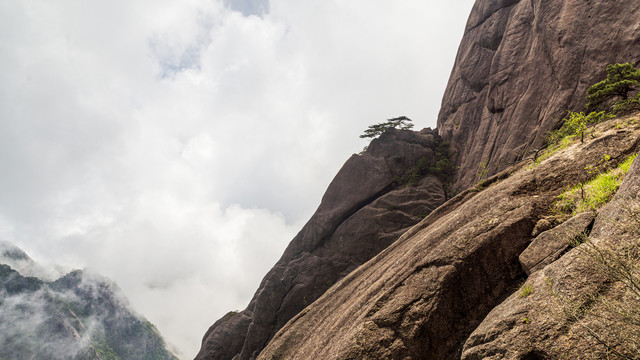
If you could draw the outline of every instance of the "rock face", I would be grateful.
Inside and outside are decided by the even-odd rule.
[[[336,282],[394,242],[399,236],[445,201],[445,194],[442,181],[436,176],[410,176],[419,168],[427,168],[435,164],[440,140],[434,131],[426,129],[420,132],[392,130],[373,140],[367,150],[361,155],[354,155],[347,161],[329,186],[317,211],[289,245],[281,258],[265,277],[246,310],[239,313],[229,313],[212,325],[204,337],[202,347],[196,359],[254,359],[281,327],[319,297]]]
[[[488,326],[486,331],[478,332],[505,299],[519,298],[518,286],[526,276],[518,258],[533,240],[532,231],[538,220],[550,215],[550,206],[560,192],[580,179],[586,166],[602,163],[602,154],[611,154],[612,158],[623,159],[638,149],[640,130],[619,131],[611,123],[598,129],[600,137],[564,149],[535,167],[529,168],[526,163],[494,176],[475,188],[461,193],[433,212],[378,255],[352,272],[284,326],[259,355],[258,359],[461,359],[544,359],[528,349],[515,349],[512,356],[503,357],[502,347],[489,346],[489,350],[471,355],[477,346],[489,342],[510,326],[516,330],[509,335],[513,341],[520,335],[513,325],[524,320],[520,312],[513,315],[505,326],[501,312],[497,314],[493,323],[503,327]],[[529,340],[534,344],[536,338],[532,336]],[[599,225],[596,219],[594,234]]]
[[[476,181],[480,170],[485,170],[491,175],[522,159],[541,147],[549,131],[555,129],[568,110],[579,111],[584,107],[586,88],[606,76],[605,67],[611,63],[640,61],[640,2],[632,0],[613,1],[605,0],[559,0],[555,1],[477,0],[470,15],[451,76],[445,92],[438,120],[440,135],[456,149],[459,168],[457,189],[465,189]]]
[[[639,308],[638,298],[625,298],[631,290],[620,279],[612,278],[607,269],[597,260],[595,249],[604,249],[627,256],[631,248],[636,252],[632,260],[637,265],[640,233],[640,162],[636,159],[615,198],[599,211],[588,243],[583,244],[569,251],[558,260],[531,275],[524,286],[529,286],[530,294],[525,296],[518,292],[514,293],[492,311],[466,341],[461,359],[468,360],[493,359],[564,359],[591,358],[595,359],[614,358],[638,359],[640,352],[637,322],[633,328],[625,328],[625,321],[616,317],[631,309],[636,322]],[[620,302],[636,304],[628,309]]]
[[[6,264],[0,264],[0,359],[58,359],[63,360],[136,359],[177,360],[167,349],[164,341],[155,327],[128,307],[126,300],[116,285],[102,277],[76,270],[50,283],[34,277],[23,276]],[[3,243],[1,257],[23,261],[33,262],[21,249]]]
[[[197,359],[371,359],[544,359],[547,353],[538,348],[519,347],[515,340],[529,322],[523,320],[517,286],[531,273],[528,283],[541,287],[549,268],[570,269],[572,249],[543,241],[553,233],[549,210],[560,190],[584,176],[585,166],[600,166],[604,154],[615,160],[637,149],[639,130],[602,129],[605,135],[565,149],[533,169],[525,169],[520,162],[542,147],[549,131],[558,127],[567,110],[581,111],[587,87],[604,77],[606,64],[640,61],[640,2],[633,0],[612,1],[604,0],[477,0],[470,16],[438,117],[439,135],[453,147],[458,172],[454,189],[462,192],[444,204],[443,184],[434,176],[423,177],[415,187],[393,187],[422,158],[434,162],[434,134],[391,131],[372,143],[366,154],[350,158],[330,186],[318,210],[292,242],[274,268],[267,274],[246,310],[227,314],[208,330]],[[528,339],[533,344],[544,344],[547,329],[566,337],[566,326],[557,328],[551,321]],[[593,233],[613,230],[599,225],[600,214],[593,225]],[[537,235],[541,237],[524,257],[520,257]],[[539,291],[525,299],[536,299]],[[504,350],[511,343],[514,351]],[[428,213],[418,225],[411,226]]]

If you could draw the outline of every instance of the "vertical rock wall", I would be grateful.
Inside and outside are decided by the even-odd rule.
[[[542,146],[549,131],[558,127],[567,110],[580,111],[584,106],[586,88],[605,77],[605,66],[610,63],[640,61],[640,3],[636,0],[478,0],[472,9],[443,100],[438,120],[438,129],[445,140],[451,142],[456,151],[459,168],[457,188],[462,190],[479,180],[478,175],[484,168],[489,176],[526,157]]]

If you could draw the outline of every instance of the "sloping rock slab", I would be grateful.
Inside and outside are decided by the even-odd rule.
[[[584,244],[571,250],[541,271],[534,272],[523,285],[529,288],[528,294],[517,290],[502,303],[491,311],[482,323],[469,337],[465,343],[461,360],[497,359],[601,359],[610,358],[611,354],[593,335],[599,336],[602,341],[609,341],[598,329],[611,328],[619,325],[606,326],[607,316],[601,316],[594,307],[595,317],[584,317],[583,309],[576,314],[571,308],[584,309],[605,304],[620,294],[618,284],[612,284],[606,273],[590,262],[582,249],[589,244]],[[591,233],[592,244],[614,250],[629,236],[637,238],[638,234],[630,233],[627,224],[634,221],[637,229],[638,222],[630,217],[628,208],[640,209],[640,160],[635,160],[619,190],[612,201],[599,211]],[[600,302],[586,294],[599,294]],[[627,354],[630,358],[637,359],[638,354]],[[567,316],[567,308],[574,316]],[[629,349],[619,348],[624,354]]]
[[[378,255],[349,274],[303,311],[290,320],[275,336],[260,354],[258,359],[459,359],[464,342],[490,311],[514,291],[525,275],[517,258],[530,243],[532,230],[537,221],[545,215],[558,194],[583,174],[585,166],[601,161],[603,152],[614,158],[622,158],[634,149],[638,133],[616,133],[614,129],[607,137],[607,141],[588,141],[583,144],[577,143],[532,169],[525,168],[476,189],[463,192],[433,212]]]

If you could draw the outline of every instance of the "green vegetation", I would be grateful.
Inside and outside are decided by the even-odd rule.
[[[613,118],[614,116],[603,111],[598,112],[592,112],[585,115],[584,112],[569,112],[561,128],[550,133],[547,139],[547,148],[535,157],[533,166],[536,166],[553,155],[560,150],[567,148],[574,143],[575,139],[579,137],[582,143],[584,140],[584,136],[592,126],[609,119]]]
[[[576,213],[596,209],[607,203],[613,196],[618,189],[624,176],[628,171],[637,154],[634,154],[628,158],[616,168],[610,171],[598,175],[589,181],[580,183],[560,194],[557,201],[553,205],[556,211],[562,213]]]
[[[523,298],[529,296],[533,291],[533,289],[531,285],[529,284],[524,284],[520,289],[519,297]]]
[[[588,129],[590,127],[603,121],[613,118],[614,116],[603,111],[598,112],[591,112],[586,115],[582,112],[577,113],[575,112],[569,112],[561,128],[551,133],[548,140],[550,144],[557,144],[561,142],[566,138],[571,137],[580,137],[582,143],[584,140],[584,136]]]
[[[613,113],[617,115],[623,115],[632,112],[640,110],[640,94],[638,94],[633,97],[629,99],[625,100],[620,100],[615,103],[613,107]]]
[[[484,180],[487,176],[488,174],[488,170],[487,166],[488,164],[488,160],[486,159],[482,161],[481,161],[479,165],[478,166],[477,176],[480,181]]]
[[[591,111],[605,106],[609,107],[610,100],[617,99],[617,102],[627,102],[630,92],[635,90],[640,84],[640,69],[635,68],[635,63],[620,63],[608,65],[606,69],[607,73],[606,79],[599,82],[590,87],[587,91],[587,103],[586,108]]]
[[[369,126],[359,138],[375,138],[379,136],[386,131],[390,129],[395,128],[403,130],[408,130],[413,128],[412,120],[405,116],[402,116],[390,119],[385,122],[372,125]]]
[[[640,110],[640,93],[630,98],[629,93],[640,87],[640,69],[635,68],[635,63],[624,63],[607,65],[607,78],[595,84],[588,89],[586,98],[587,102],[586,108],[588,112],[568,112],[568,116],[564,120],[561,128],[550,133],[547,139],[547,148],[536,153],[533,166],[537,165],[557,152],[571,145],[578,136],[583,143],[585,136],[594,125],[622,114]]]
[[[91,342],[92,346],[96,351],[100,358],[106,360],[120,360],[120,358],[114,351],[107,343],[103,336],[101,334],[98,336],[93,336]]]
[[[428,175],[435,175],[445,184],[451,183],[455,174],[455,167],[451,160],[451,152],[449,143],[445,142],[440,142],[434,150],[434,159],[431,164],[426,157],[420,158],[414,167],[408,170],[400,177],[396,177],[394,180],[395,186],[416,186],[420,179]]]

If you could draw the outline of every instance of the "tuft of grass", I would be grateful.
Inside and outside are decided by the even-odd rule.
[[[553,206],[556,212],[565,213],[578,213],[599,208],[609,202],[618,189],[625,175],[628,171],[637,154],[634,154],[628,158],[616,168],[605,173],[601,173],[591,180],[587,182],[578,184],[559,195]]]
[[[541,153],[535,160],[532,166],[533,167],[537,166],[543,161],[549,158],[559,151],[563,149],[567,148],[575,142],[576,135],[568,135],[558,140],[558,142],[551,144],[548,148],[541,152]]]
[[[519,297],[523,298],[529,296],[533,291],[533,289],[531,285],[529,284],[524,284],[520,289]]]

